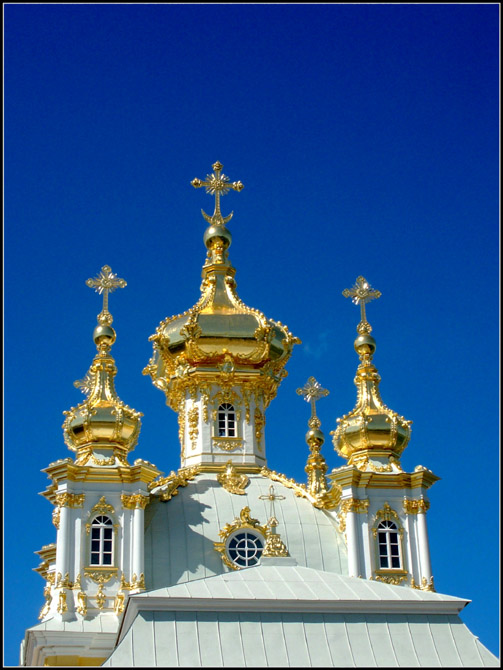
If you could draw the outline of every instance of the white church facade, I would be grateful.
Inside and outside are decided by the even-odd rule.
[[[52,505],[56,539],[37,552],[42,562],[37,570],[46,584],[39,623],[28,629],[21,647],[21,666],[206,666],[251,667],[498,666],[499,660],[471,633],[458,616],[467,600],[436,592],[428,542],[428,490],[439,478],[423,465],[405,473],[399,460],[410,439],[410,422],[383,404],[379,390],[380,376],[373,362],[376,347],[365,306],[381,295],[361,276],[345,293],[361,310],[354,347],[358,358],[355,380],[358,395],[354,409],[340,419],[332,432],[333,446],[347,464],[328,473],[322,450],[325,441],[315,404],[327,393],[313,377],[297,392],[309,402],[307,483],[299,483],[267,467],[265,414],[286,374],[285,366],[299,341],[285,325],[244,304],[236,292],[235,269],[229,260],[230,232],[220,208],[220,198],[231,190],[239,192],[244,185],[228,180],[218,162],[205,180],[194,179],[192,185],[215,196],[215,208],[204,234],[206,252],[199,302],[182,314],[163,319],[151,339],[154,353],[144,370],[179,418],[180,466],[165,477],[155,465],[141,458],[129,462],[140,435],[141,414],[125,404],[115,391],[116,364],[111,352],[116,336],[108,303],[109,293],[126,285],[107,265],[87,284],[103,296],[103,306],[93,336],[97,351],[86,377],[78,383],[86,399],[65,413],[64,440],[74,456],[54,461],[45,470],[51,482],[44,494]]]

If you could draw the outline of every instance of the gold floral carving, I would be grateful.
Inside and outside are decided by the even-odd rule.
[[[278,523],[277,519],[274,517],[270,517],[268,524],[269,530],[267,535],[263,553],[263,557],[288,557],[289,553],[285,544],[276,530]]]
[[[405,498],[403,502],[403,506],[405,513],[410,514],[426,513],[430,506],[430,503],[422,498],[420,499],[409,499]]]
[[[244,474],[239,474],[233,465],[231,460],[229,460],[226,465],[225,472],[217,474],[217,480],[222,486],[224,488],[231,493],[239,495],[245,494],[245,488],[249,482],[249,478]]]
[[[97,602],[97,607],[101,610],[104,606],[106,601],[106,597],[103,590],[103,584],[101,583],[100,582],[98,590],[95,596],[96,604]]]
[[[183,462],[185,455],[185,410],[183,405],[180,401],[180,406],[178,412],[179,439],[181,448],[181,461]]]
[[[200,472],[200,466],[192,466],[194,467],[180,469],[176,472],[172,471],[168,476],[151,482],[148,486],[149,490],[160,488],[159,495],[161,501],[169,501],[174,496],[178,494],[177,488],[181,487],[185,487],[189,481],[193,480]]]
[[[121,591],[119,591],[116,596],[114,603],[114,610],[116,615],[118,616],[123,612],[125,604],[125,594]]]
[[[377,575],[374,577],[375,581],[386,583],[392,585],[399,585],[407,579],[407,574],[401,575]]]
[[[228,558],[226,551],[226,542],[232,533],[243,528],[249,528],[257,531],[267,538],[269,530],[268,526],[260,525],[259,521],[251,517],[250,513],[250,509],[247,505],[241,511],[239,515],[231,523],[227,524],[219,531],[219,535],[222,541],[214,543],[214,548],[221,556],[223,563],[233,570],[241,569]]]
[[[118,567],[106,568],[94,568],[90,567],[88,568],[84,568],[84,575],[100,585],[101,586],[111,580],[112,578],[117,576],[118,571]]]
[[[199,410],[198,407],[194,407],[187,411],[188,420],[189,436],[191,443],[192,451],[196,448],[198,433]]]
[[[434,583],[434,579],[432,575],[429,581],[423,575],[420,586],[416,584],[414,579],[412,577],[410,584],[411,588],[427,591],[435,592]]]
[[[268,468],[264,466],[260,472],[261,475],[282,484],[286,487],[292,489],[297,497],[302,497],[308,500],[315,507],[321,509],[332,509],[337,506],[341,496],[342,490],[338,484],[334,483],[331,488],[327,493],[320,496],[315,496],[308,491],[306,485],[298,483],[292,478],[288,478],[284,475]]]
[[[52,600],[51,585],[48,583],[44,589],[44,593],[45,603],[41,610],[38,618],[43,619],[49,612]]]
[[[59,530],[60,526],[60,519],[61,507],[57,506],[58,507],[55,507],[52,513],[52,521],[55,527]]]
[[[141,589],[145,589],[145,580],[144,573],[140,573],[139,577],[134,573],[133,573],[130,585],[130,589],[132,590]]]
[[[91,509],[91,515],[98,514],[114,514],[115,512],[113,506],[107,503],[105,496],[102,496],[96,505]]]
[[[76,609],[77,613],[78,613],[84,617],[87,615],[87,596],[83,591],[79,591],[77,595],[77,604],[78,602]]]
[[[237,449],[241,449],[243,446],[243,440],[240,438],[228,438],[212,437],[212,444],[213,446],[225,451],[233,451]]]
[[[59,594],[58,602],[57,607],[57,611],[59,614],[63,614],[68,611],[67,598],[66,592],[62,590]]]
[[[55,588],[71,588],[71,583],[69,579],[69,574],[70,573],[66,572],[64,577],[61,576],[63,575],[59,572],[58,571],[56,579]]]
[[[259,450],[262,451],[262,439],[263,431],[265,424],[265,416],[261,410],[257,407],[255,407],[254,416],[255,434]]]

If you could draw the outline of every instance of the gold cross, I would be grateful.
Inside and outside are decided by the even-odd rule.
[[[360,305],[361,311],[361,319],[357,328],[358,332],[371,332],[371,328],[366,319],[365,304],[372,300],[381,297],[381,292],[372,288],[365,278],[360,275],[356,280],[355,284],[352,289],[345,289],[342,293],[344,297],[351,297],[354,304]]]
[[[221,172],[223,165],[218,161],[212,165],[214,172],[206,177],[206,182],[196,178],[191,181],[191,185],[198,189],[203,186],[207,187],[205,192],[215,196],[215,210],[211,217],[201,210],[203,216],[210,225],[224,225],[230,221],[233,215],[233,212],[226,217],[222,217],[220,206],[220,196],[225,195],[232,189],[239,192],[245,187],[240,181],[230,183],[229,178]]]
[[[93,279],[91,278],[86,281],[86,285],[91,288],[95,288],[96,292],[103,295],[103,308],[101,312],[98,316],[98,322],[103,325],[109,325],[113,322],[113,318],[108,309],[108,294],[119,288],[124,288],[127,284],[124,279],[118,278],[116,274],[112,272],[110,267],[106,265],[102,267],[99,275]]]
[[[306,401],[311,403],[311,418],[309,424],[311,426],[312,421],[317,419],[316,408],[316,402],[321,398],[329,395],[329,391],[321,387],[314,377],[310,376],[304,387],[296,389],[296,393],[303,396]]]
[[[270,518],[275,520],[274,509],[274,500],[284,500],[285,496],[275,494],[273,484],[269,488],[269,494],[265,495],[259,496],[259,499],[264,500],[269,500],[271,504],[270,511]]]

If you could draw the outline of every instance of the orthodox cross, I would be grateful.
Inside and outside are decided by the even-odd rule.
[[[318,428],[321,424],[316,413],[316,402],[321,398],[329,395],[329,391],[321,387],[314,377],[310,376],[304,387],[296,389],[296,393],[303,396],[305,400],[311,404],[311,417],[308,424],[311,428]]]
[[[274,500],[284,500],[286,496],[280,495],[276,495],[274,490],[274,486],[272,484],[269,489],[269,494],[265,495],[259,496],[259,499],[264,500],[269,500],[271,504],[270,509],[270,519],[274,519],[277,526],[277,521],[274,512]]]
[[[106,265],[102,267],[99,275],[93,279],[91,278],[86,281],[87,286],[95,289],[98,294],[103,294],[103,308],[98,317],[98,322],[102,325],[110,325],[114,319],[108,310],[108,294],[119,288],[124,288],[127,284],[124,279],[118,278],[116,274],[112,272],[110,267]]]
[[[361,310],[361,320],[356,330],[360,333],[371,333],[371,328],[366,319],[365,304],[374,299],[378,299],[381,295],[380,291],[373,289],[364,277],[360,276],[356,280],[355,284],[352,289],[345,289],[342,293],[344,297],[351,297],[354,304],[358,305],[359,303]]]
[[[222,217],[220,206],[220,196],[225,195],[232,189],[239,192],[245,187],[240,181],[230,183],[229,178],[221,172],[223,165],[218,161],[211,166],[215,173],[206,176],[206,182],[197,178],[191,181],[191,185],[196,188],[206,186],[206,192],[215,196],[215,210],[211,217],[201,210],[203,216],[207,222],[213,225],[224,225],[229,222],[233,215],[233,212],[226,217]]]

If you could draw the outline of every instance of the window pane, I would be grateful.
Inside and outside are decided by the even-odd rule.
[[[99,554],[96,554],[92,553],[91,556],[91,565],[95,565],[99,564]]]
[[[112,537],[113,530],[110,528],[105,528],[104,531],[104,538],[107,539],[111,539]]]
[[[104,542],[104,545],[103,550],[106,552],[111,552],[112,550],[112,541],[110,540],[108,540]]]
[[[389,567],[388,564],[388,558],[383,556],[381,556],[380,559],[380,564],[381,568],[385,568]]]
[[[395,568],[400,568],[400,562],[399,557],[392,557],[392,567]]]
[[[91,545],[91,551],[94,552],[99,552],[100,544],[99,540],[92,540]]]
[[[109,554],[105,554],[103,557],[103,564],[106,565],[111,565],[112,563],[112,556]]]
[[[391,555],[394,556],[399,556],[399,549],[398,545],[391,545]]]
[[[389,536],[390,538],[390,542],[393,543],[397,543],[398,541],[398,537],[397,533],[392,532]]]

